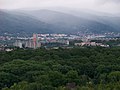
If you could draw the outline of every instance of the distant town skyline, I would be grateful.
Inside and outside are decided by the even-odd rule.
[[[41,8],[43,9],[47,7],[53,7],[51,8],[60,7],[64,7],[76,9],[76,8],[79,9],[88,9],[94,11],[103,12],[115,14],[119,14],[120,12],[120,0],[0,0],[0,9],[17,9],[30,8],[34,8],[41,9]]]

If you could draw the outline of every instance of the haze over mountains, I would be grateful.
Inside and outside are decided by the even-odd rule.
[[[53,10],[43,9],[41,10],[21,10],[15,11],[17,10],[9,11],[5,11],[1,10],[0,13],[0,33],[6,33],[4,32],[15,33],[21,32],[32,33],[68,33],[86,32],[98,33],[113,32],[120,32],[120,17],[109,15],[103,16],[105,15],[100,15],[92,14],[88,12],[74,11],[70,10],[73,12],[67,11],[63,11],[57,10],[59,11]]]
[[[21,14],[17,14],[9,12],[0,11],[0,33],[6,33],[4,32],[13,33],[27,32],[26,33],[32,32],[30,33],[37,32],[35,33],[39,32],[39,33],[41,32],[50,33],[53,31],[50,29],[50,25],[40,21],[31,17]]]

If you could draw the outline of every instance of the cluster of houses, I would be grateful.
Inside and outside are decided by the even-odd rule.
[[[75,46],[98,46],[105,47],[109,47],[109,45],[107,45],[100,43],[93,42],[87,41],[87,42],[75,43]]]
[[[7,48],[6,46],[0,45],[0,51],[6,51],[9,52],[14,50],[11,48]]]

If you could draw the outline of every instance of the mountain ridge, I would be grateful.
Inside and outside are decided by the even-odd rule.
[[[59,26],[62,25],[61,28],[62,26],[64,27],[71,26],[70,28],[74,30],[74,28],[77,28],[81,30],[79,31],[83,31],[84,31],[84,28],[78,28],[82,26],[85,27],[86,27],[87,31],[89,29],[88,25],[92,25],[92,27],[90,26],[93,30],[94,29],[92,24],[100,25],[104,27],[109,27],[109,28],[108,32],[110,30],[110,31],[114,31],[114,27],[109,24],[106,24],[109,22],[107,21],[104,23],[105,20],[102,21],[102,17],[98,17],[96,16],[96,19],[91,19],[87,18],[87,17],[89,14],[84,17],[75,16],[74,14],[66,13],[55,11],[43,9],[41,10],[32,10],[27,12],[27,10],[25,13],[34,17],[35,17],[40,20],[47,23],[52,24]],[[95,17],[95,16],[94,14],[93,18]],[[92,16],[91,13],[90,15]],[[96,27],[95,29],[97,29]],[[109,29],[111,28],[111,30]],[[79,30],[77,30],[78,32]],[[116,30],[117,32],[117,29]]]
[[[41,22],[41,21],[28,16],[20,15],[12,14],[4,11],[0,11],[0,30],[1,34],[3,32],[15,33],[22,32],[29,32],[33,33],[34,32],[38,32],[38,31],[42,33],[46,33],[49,32],[49,33],[53,31],[49,29],[48,30],[48,26],[51,26],[43,22]]]
[[[119,24],[115,26],[116,25],[111,25],[112,23],[107,24],[108,20],[107,22],[103,20],[104,21],[98,19],[98,21],[93,19],[90,20],[86,18],[87,19],[80,17],[76,16],[71,14],[65,13],[49,10],[43,9],[45,10],[40,10],[18,11],[0,11],[0,31],[1,33],[8,32],[13,32],[17,33],[17,32],[36,33],[69,33],[86,32],[98,33],[113,32],[120,32],[118,28],[115,27],[119,27]],[[113,20],[109,21],[112,22],[112,21]]]

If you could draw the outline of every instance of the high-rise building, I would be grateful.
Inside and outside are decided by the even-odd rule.
[[[35,49],[41,47],[41,43],[38,38],[38,34],[33,34],[33,38],[32,39],[24,40],[16,40],[16,41],[13,45],[17,47],[22,48],[26,47],[27,48],[34,48]],[[23,47],[23,46],[24,46],[24,47]]]
[[[33,43],[34,49],[35,49],[41,46],[39,42],[38,41],[38,34],[33,34]]]
[[[16,41],[13,45],[20,48],[23,48],[22,44],[23,46],[23,44],[20,40],[16,40]]]

